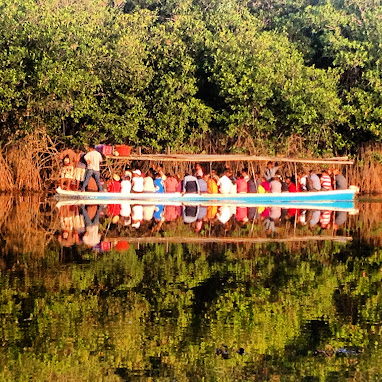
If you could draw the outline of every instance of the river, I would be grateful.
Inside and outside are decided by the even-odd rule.
[[[285,210],[189,209],[174,207],[99,206],[56,206],[56,201],[39,196],[0,196],[0,318],[0,381],[350,381],[378,381],[382,379],[382,288],[382,204],[375,200],[365,200],[354,205],[360,212]]]

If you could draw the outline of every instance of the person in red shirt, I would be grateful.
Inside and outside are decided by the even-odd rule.
[[[288,177],[287,177],[285,181],[288,187],[288,192],[301,192],[299,183],[297,186],[295,182],[294,183],[294,178]]]
[[[107,190],[109,192],[121,192],[121,188],[120,177],[116,174],[114,174],[113,177],[112,181],[109,184]]]
[[[238,173],[237,176],[236,183],[237,189],[237,193],[247,193],[248,191],[248,182],[247,182],[242,174]]]
[[[167,173],[166,176],[166,178],[164,182],[165,190],[166,193],[174,193],[177,191],[178,185],[178,181],[174,176],[169,173]]]

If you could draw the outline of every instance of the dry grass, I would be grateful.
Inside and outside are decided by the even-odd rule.
[[[359,153],[355,161],[355,165],[348,169],[348,177],[351,184],[354,184],[360,187],[361,192],[368,193],[382,193],[382,144],[378,143],[368,143],[370,144],[364,145],[360,148]]]
[[[52,182],[58,182],[59,167],[57,143],[51,139],[44,129],[39,129],[35,131],[27,134],[22,138],[13,143],[8,145],[6,150],[2,154],[0,151],[0,191],[11,191],[15,190],[22,191],[41,191],[47,189]]]
[[[0,150],[0,192],[9,191],[13,190],[14,188],[14,175],[9,165],[5,159],[2,152]]]

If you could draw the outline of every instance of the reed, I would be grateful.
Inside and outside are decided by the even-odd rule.
[[[382,193],[382,143],[369,143],[360,147],[358,154],[355,160],[355,164],[347,169],[347,175],[350,183],[358,186],[363,193]]]
[[[3,153],[4,152],[0,151],[0,192],[8,191],[12,191],[14,188],[14,175],[8,163],[4,157]]]
[[[8,191],[41,191],[49,188],[49,185],[57,182],[59,178],[58,144],[41,128],[31,133],[27,133],[24,137],[8,145],[4,153],[0,152],[0,164],[1,168],[0,177],[0,192]]]

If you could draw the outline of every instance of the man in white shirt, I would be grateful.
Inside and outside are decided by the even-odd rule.
[[[229,173],[227,170],[221,178],[220,176],[218,183],[217,181],[217,185],[219,188],[219,193],[226,194],[230,194],[233,186],[232,182],[228,176],[227,176]]]
[[[80,190],[84,192],[92,176],[95,180],[98,188],[98,191],[102,191],[102,186],[100,180],[100,164],[103,160],[102,155],[97,151],[96,151],[94,146],[91,146],[88,153],[84,157],[87,164],[87,167],[83,184]]]

